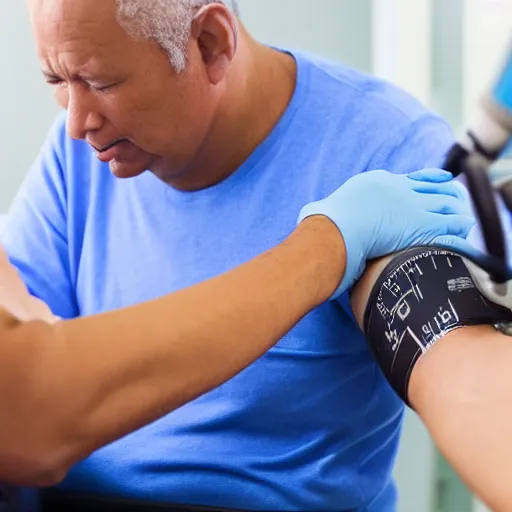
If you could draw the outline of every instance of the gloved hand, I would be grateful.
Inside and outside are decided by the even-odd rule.
[[[457,240],[466,238],[476,222],[471,213],[469,196],[463,185],[455,181],[451,173],[438,169],[426,169],[406,175],[393,174],[382,170],[371,171],[354,176],[326,199],[305,205],[299,216],[299,223],[308,216],[325,215],[335,223],[342,235],[345,243],[347,260],[345,273],[341,283],[332,298],[336,298],[353,285],[363,272],[367,261],[417,245],[433,245],[456,246]]]

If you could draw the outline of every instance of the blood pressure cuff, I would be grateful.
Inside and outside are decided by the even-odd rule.
[[[488,300],[478,289],[464,260],[456,254],[446,250],[429,247],[419,247],[396,254],[380,275],[373,288],[366,307],[364,319],[364,332],[374,354],[387,379],[395,391],[409,406],[408,387],[411,374],[416,363],[438,340],[457,328],[474,325],[496,325],[512,321],[512,312]]]

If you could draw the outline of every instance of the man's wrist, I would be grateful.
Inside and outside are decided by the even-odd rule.
[[[336,290],[342,280],[346,266],[346,249],[343,237],[337,227],[328,217],[320,215],[305,218],[298,226],[292,236],[300,237],[302,242],[306,243],[310,249],[310,262],[314,265],[313,269],[316,279],[318,302],[324,302],[330,298]]]

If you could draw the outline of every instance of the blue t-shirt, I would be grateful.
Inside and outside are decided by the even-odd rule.
[[[229,178],[210,188],[194,192],[176,191],[149,173],[127,180],[115,179],[84,142],[71,140],[65,133],[65,115],[60,115],[13,205],[3,236],[5,247],[32,292],[48,303],[55,313],[67,318],[97,313],[155,298],[223,273],[282,241],[294,229],[301,206],[330,194],[356,173],[382,168],[401,173],[438,164],[454,138],[447,124],[403,91],[387,83],[345,67],[303,54],[295,54],[298,64],[297,86],[289,107],[268,137]],[[85,492],[169,502],[267,510],[348,510],[387,512],[395,510],[397,497],[392,475],[402,425],[403,405],[387,384],[349,312],[347,295],[339,301],[326,303],[309,314],[267,354],[230,381],[150,425],[103,448],[75,466],[60,488]]]

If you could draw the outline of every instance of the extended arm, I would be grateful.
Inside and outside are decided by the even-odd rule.
[[[148,423],[227,380],[259,357],[284,335],[303,315],[330,297],[339,282],[345,263],[344,245],[337,229],[330,221],[317,217],[306,221],[282,244],[232,272],[194,287],[148,303],[111,313],[52,324],[40,321],[22,322],[3,309],[0,314],[0,363],[2,367],[0,374],[0,479],[27,485],[49,485],[63,477],[69,466],[99,447]],[[9,295],[3,299],[11,304]]]
[[[412,374],[409,390],[412,404],[427,427],[440,450],[465,482],[494,512],[505,512],[512,509],[512,490],[510,484],[512,469],[512,339],[498,332],[491,326],[474,326],[451,332],[420,361]]]

